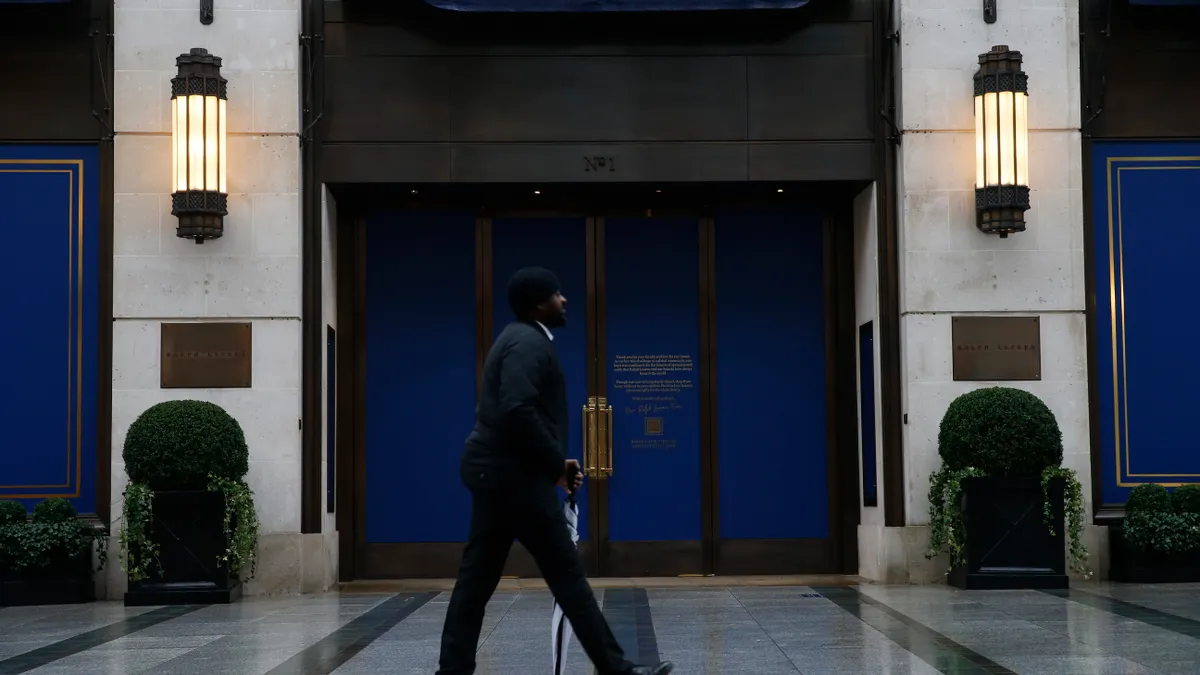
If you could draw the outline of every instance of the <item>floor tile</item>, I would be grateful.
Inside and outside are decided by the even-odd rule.
[[[639,588],[632,582],[595,591],[615,634],[630,658],[672,660],[678,674],[929,675],[1200,675],[1200,585],[1153,586],[1089,584],[1064,593],[1031,591],[961,591],[944,586],[770,587]],[[0,608],[0,675],[429,675],[435,673],[449,592],[415,591],[330,594],[263,599],[247,598],[233,605],[180,608],[130,608],[107,602],[55,607]],[[478,652],[478,674],[551,673],[551,593],[532,584],[496,592],[486,610]],[[569,645],[566,675],[591,675],[593,671],[577,640]]]

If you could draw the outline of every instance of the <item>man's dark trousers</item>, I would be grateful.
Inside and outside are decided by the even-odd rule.
[[[579,642],[601,675],[613,675],[629,671],[631,667],[601,612],[585,576],[577,550],[570,537],[561,504],[553,485],[543,483],[516,488],[472,488],[473,506],[469,538],[456,584],[449,603],[442,640],[439,675],[466,675],[474,672],[476,651],[486,606],[499,582],[513,539],[519,540],[533,556],[555,599],[563,609]]]

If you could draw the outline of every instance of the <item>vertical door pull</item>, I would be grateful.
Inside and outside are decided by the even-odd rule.
[[[592,478],[598,477],[600,470],[598,454],[598,445],[597,402],[595,397],[589,397],[583,408],[583,468],[585,476]]]
[[[597,400],[598,436],[598,445],[601,458],[599,462],[602,477],[607,478],[613,474],[613,453],[612,406],[608,404],[606,399],[601,397]]]

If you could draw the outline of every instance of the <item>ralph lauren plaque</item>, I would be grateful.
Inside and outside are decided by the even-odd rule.
[[[248,322],[222,322],[218,323],[161,323],[160,387],[165,388],[248,388],[252,386],[252,325]]]
[[[1040,318],[1024,316],[971,316],[952,318],[953,379],[957,381],[1006,381],[1041,380],[1040,330]]]

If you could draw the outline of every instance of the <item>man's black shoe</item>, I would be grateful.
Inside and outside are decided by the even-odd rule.
[[[672,672],[674,666],[670,661],[665,661],[653,666],[635,666],[629,671],[629,675],[667,675]]]

